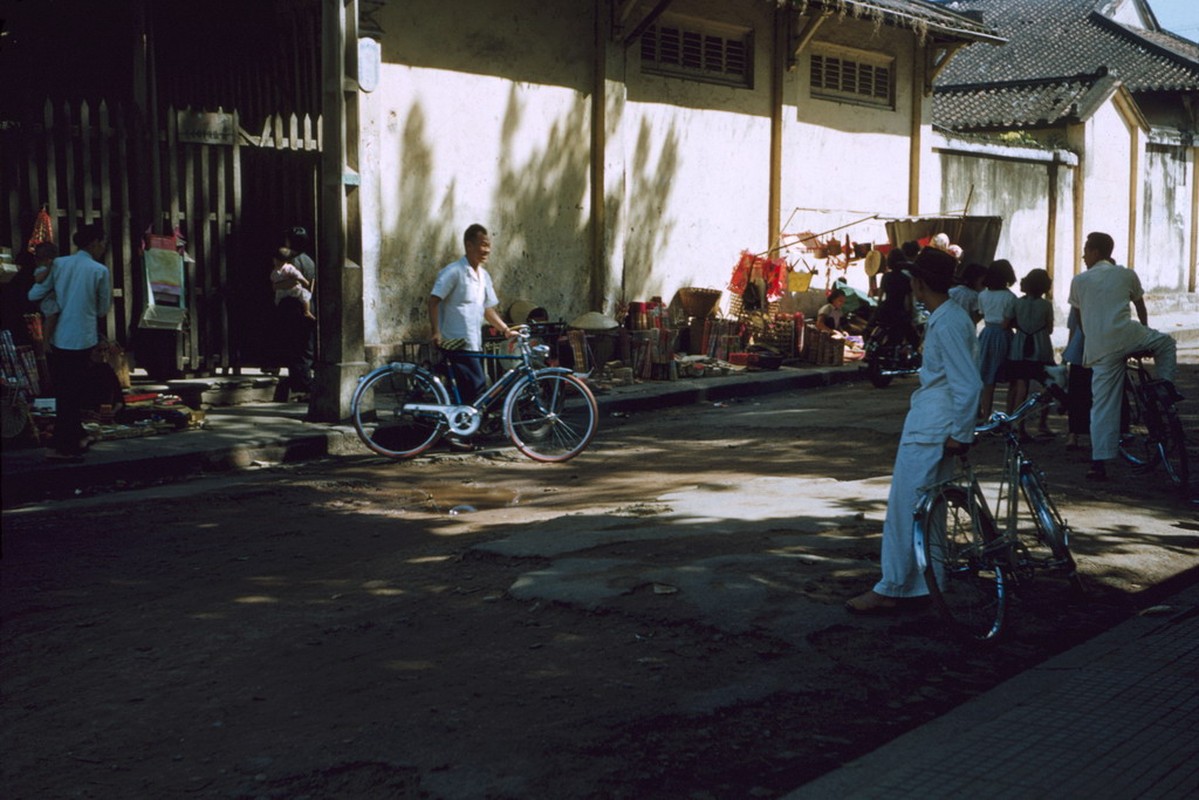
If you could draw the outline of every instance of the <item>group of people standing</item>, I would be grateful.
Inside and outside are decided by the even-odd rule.
[[[913,511],[922,488],[950,477],[954,458],[970,448],[977,420],[991,416],[996,382],[1009,381],[1008,411],[1024,401],[1031,381],[1043,378],[1045,366],[1055,363],[1051,339],[1055,311],[1047,296],[1052,284],[1045,269],[1033,269],[1020,281],[1021,298],[1009,290],[1017,282],[1011,263],[1000,259],[987,268],[967,265],[954,283],[958,259],[941,249],[927,246],[903,270],[910,279],[911,295],[928,310],[919,387],[913,395],[897,453],[883,531],[880,581],[870,590],[847,601],[846,609],[857,614],[891,613],[906,599],[924,597],[928,590],[916,565],[913,540]],[[1173,383],[1176,373],[1176,344],[1171,337],[1149,328],[1142,287],[1135,272],[1113,262],[1114,241],[1110,235],[1096,231],[1087,237],[1082,257],[1087,269],[1072,280],[1069,294],[1071,338],[1064,355],[1070,365],[1069,396],[1072,434],[1076,434],[1084,416],[1091,438],[1092,461],[1086,477],[1093,481],[1107,480],[1107,463],[1118,455],[1123,376],[1128,355],[1149,350],[1156,362],[1158,392],[1173,400],[1181,399]],[[1041,432],[1051,434],[1042,416]],[[1132,320],[1130,306],[1136,309],[1138,320]]]

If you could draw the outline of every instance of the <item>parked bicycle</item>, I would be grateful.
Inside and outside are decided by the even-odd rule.
[[[1146,351],[1130,355],[1126,371],[1119,452],[1126,461],[1149,471],[1161,463],[1170,481],[1181,488],[1185,493],[1189,491],[1190,472],[1186,441],[1182,424],[1175,407],[1175,398],[1164,383],[1152,379],[1142,360],[1151,354]]]
[[[869,380],[877,388],[884,388],[890,384],[894,377],[917,374],[921,366],[922,358],[918,345],[913,345],[903,331],[892,328],[876,325],[868,332],[864,346],[864,354],[863,359]]]
[[[540,462],[563,462],[585,450],[598,426],[598,407],[592,392],[570,369],[537,365],[549,352],[548,346],[531,344],[529,327],[515,325],[517,354],[469,353],[470,358],[516,360],[516,365],[506,371],[478,397],[469,402],[463,401],[451,368],[447,386],[435,371],[413,362],[394,362],[381,366],[361,378],[351,401],[352,420],[360,438],[372,451],[393,458],[410,458],[425,452],[449,432],[465,438],[479,431],[488,415],[502,400],[501,417],[504,433],[523,455]]]
[[[1003,437],[1005,445],[1002,473],[993,514],[968,456],[961,456],[961,473],[925,489],[916,507],[914,531],[917,564],[922,571],[934,606],[958,632],[982,641],[998,638],[1004,626],[1007,603],[1010,593],[1042,571],[1062,575],[1081,593],[1081,581],[1069,547],[1071,531],[1050,497],[1043,474],[1022,449],[1018,433],[1019,423],[1042,405],[1065,397],[1059,375],[1045,383],[1046,391],[1034,393],[1010,415],[995,411],[987,422],[975,428],[976,436],[994,433]]]

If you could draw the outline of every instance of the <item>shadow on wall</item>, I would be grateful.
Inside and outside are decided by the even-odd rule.
[[[526,299],[567,320],[584,311],[590,284],[590,244],[589,231],[590,127],[585,98],[579,98],[568,113],[553,121],[544,132],[544,145],[519,161],[516,151],[528,111],[515,84],[510,89],[502,124],[499,175],[492,204],[496,214],[492,224],[498,232],[492,272],[503,310],[516,299]]]
[[[646,119],[642,121],[626,182],[627,220],[624,265],[618,295],[626,300],[647,299],[662,292],[666,277],[673,267],[668,264],[656,264],[658,254],[664,250],[675,227],[675,221],[666,214],[674,176],[679,168],[679,137],[673,125],[664,134],[656,163],[652,159],[656,135]],[[673,265],[681,269],[686,265]]]
[[[590,235],[590,116],[585,96],[540,132],[544,145],[530,150],[519,139],[531,126],[519,88],[512,86],[500,131],[501,147],[490,220],[477,220],[498,232],[489,264],[503,311],[516,299],[527,299],[566,320],[587,310],[592,278]],[[403,123],[397,205],[401,212],[383,236],[376,296],[363,299],[378,321],[377,344],[421,340],[428,336],[427,296],[438,269],[462,253],[461,235],[467,221],[458,218],[457,182],[438,187],[433,181],[436,138],[420,105],[413,105]],[[625,253],[624,264],[603,271],[606,280],[619,279],[620,286],[602,286],[605,295],[630,299],[660,293],[663,277],[654,275],[654,263],[675,227],[665,216],[674,175],[679,165],[678,135],[672,126],[659,146],[647,121],[643,122],[625,181],[610,181],[621,188],[607,196],[607,253]],[[388,124],[399,125],[398,114]]]

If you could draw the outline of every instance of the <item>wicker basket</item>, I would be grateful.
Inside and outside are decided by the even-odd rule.
[[[686,287],[678,289],[678,300],[685,313],[690,317],[705,318],[711,313],[718,303],[722,295],[722,291],[708,288]]]

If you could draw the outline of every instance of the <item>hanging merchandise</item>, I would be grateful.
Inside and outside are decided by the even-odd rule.
[[[54,243],[53,228],[53,223],[46,206],[44,204],[39,211],[35,219],[32,232],[26,247],[28,253],[33,254],[37,245],[48,242]]]
[[[146,307],[140,321],[140,327],[164,330],[182,330],[187,315],[184,293],[185,280],[183,256],[176,250],[152,246],[146,249],[143,256],[144,260],[147,295]]]

